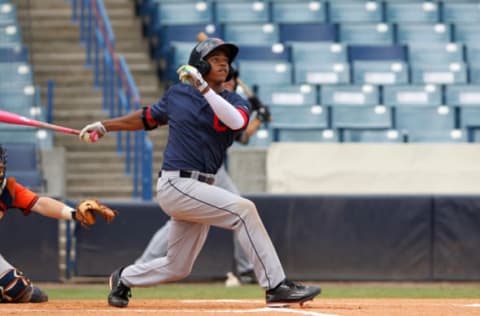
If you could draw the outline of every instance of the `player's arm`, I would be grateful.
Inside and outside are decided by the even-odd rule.
[[[73,220],[75,215],[75,210],[64,203],[49,197],[42,196],[38,198],[38,199],[32,207],[31,210],[43,216],[58,219]]]

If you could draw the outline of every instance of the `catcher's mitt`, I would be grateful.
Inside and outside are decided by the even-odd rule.
[[[75,219],[79,222],[85,227],[91,226],[91,225],[95,224],[96,220],[95,216],[97,214],[101,215],[109,224],[115,218],[118,212],[109,208],[98,201],[93,199],[87,199],[80,202],[77,206],[75,214]]]

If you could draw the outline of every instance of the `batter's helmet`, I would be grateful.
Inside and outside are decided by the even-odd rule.
[[[0,145],[0,195],[3,190],[5,183],[6,172],[7,160],[7,153],[5,149]]]
[[[210,64],[206,61],[206,57],[211,53],[216,50],[222,48],[226,50],[229,61],[229,67],[230,71],[226,79],[226,81],[230,80],[233,76],[231,64],[237,55],[239,50],[237,46],[231,43],[226,43],[222,40],[218,38],[209,38],[195,45],[192,51],[189,59],[188,64],[193,66],[197,68],[204,77],[209,72],[211,68]]]

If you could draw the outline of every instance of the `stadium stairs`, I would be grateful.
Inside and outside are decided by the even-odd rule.
[[[53,123],[79,129],[93,121],[108,118],[107,113],[102,110],[102,96],[100,90],[93,87],[93,70],[85,68],[86,60],[85,48],[79,42],[79,26],[71,22],[72,10],[70,4],[66,1],[51,0],[33,1],[14,0],[18,11],[18,16],[24,35],[24,39],[29,48],[36,82],[42,89],[43,102],[46,103],[47,87],[47,80],[53,79],[55,83]],[[133,195],[132,177],[125,175],[124,155],[116,153],[116,136],[110,135],[97,144],[89,145],[80,142],[74,136],[55,133],[54,146],[64,147],[66,151],[66,199],[79,199],[87,197],[95,197],[101,199],[130,199]],[[148,46],[142,37],[140,23],[135,15],[132,2],[128,0],[105,0],[105,4],[116,38],[116,53],[125,57],[139,90],[144,105],[154,103],[163,92],[155,73],[155,68],[148,55]],[[166,142],[166,130],[150,133],[157,153]],[[153,159],[157,164],[162,160],[158,155]]]

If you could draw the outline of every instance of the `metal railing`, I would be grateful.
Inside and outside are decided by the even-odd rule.
[[[104,5],[103,0],[71,0],[72,8],[72,22],[79,22],[80,32],[80,41],[85,45],[86,53],[86,67],[93,67],[94,83],[95,88],[102,89],[103,101],[103,110],[109,113],[109,117],[117,117],[136,110],[140,108],[140,96],[135,82],[124,57],[115,53],[115,37]],[[152,168],[153,146],[146,132],[142,130],[134,132],[117,132],[117,152],[125,155],[125,174],[133,176],[134,197],[148,200],[152,200]]]

